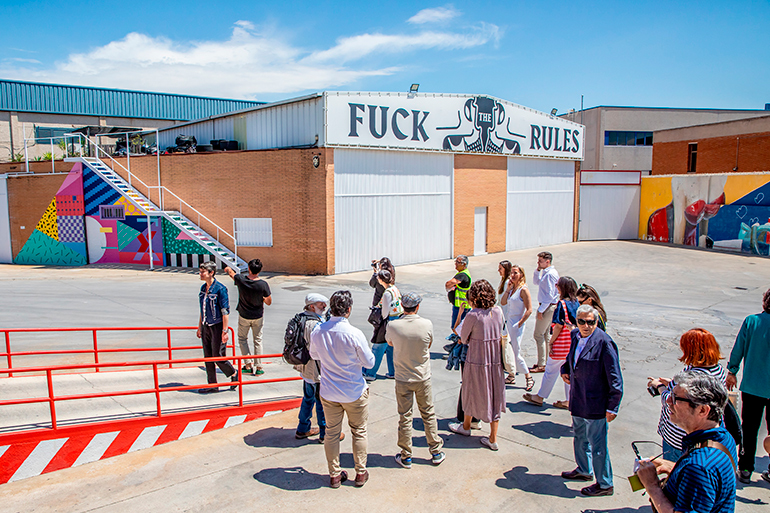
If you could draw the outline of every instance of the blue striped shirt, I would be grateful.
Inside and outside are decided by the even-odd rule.
[[[732,462],[724,452],[716,448],[709,447],[687,450],[703,441],[711,440],[721,443],[732,454],[733,461],[737,461],[735,442],[727,430],[721,427],[711,429],[696,431],[683,438],[683,445],[686,449],[685,454],[679,459],[669,477],[663,490],[666,496],[674,506],[674,511],[686,513],[694,512],[701,513],[733,513],[735,508],[736,477]]]

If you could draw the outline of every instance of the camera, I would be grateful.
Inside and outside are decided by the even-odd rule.
[[[371,267],[374,269],[378,268],[377,267],[377,262],[375,261],[371,263]]]
[[[647,389],[649,393],[652,397],[655,397],[660,395],[660,392],[657,387],[651,385],[647,387]]]

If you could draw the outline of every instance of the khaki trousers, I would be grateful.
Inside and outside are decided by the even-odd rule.
[[[264,318],[254,319],[247,319],[239,316],[237,336],[242,356],[251,355],[262,355],[262,340],[263,324]],[[244,366],[249,366],[258,369],[262,369],[261,359],[242,360]],[[252,331],[252,335],[254,349],[252,353],[248,340],[248,334],[250,328]]]
[[[550,305],[543,313],[542,319],[536,319],[534,331],[534,338],[537,349],[537,366],[545,366],[548,352],[546,347],[547,343],[550,339],[549,328],[552,322],[554,312],[556,308],[556,305]]]
[[[438,436],[437,422],[434,409],[431,379],[418,382],[408,382],[396,381],[395,390],[398,412],[400,416],[398,428],[398,445],[401,449],[402,458],[412,458],[412,428],[413,404],[415,398],[423,422],[426,439],[431,454],[436,454],[440,452],[443,446],[443,439]]]
[[[344,415],[347,414],[352,436],[352,448],[356,474],[360,474],[366,471],[367,455],[367,434],[369,390],[368,387],[357,400],[349,403],[341,403],[328,401],[322,397],[321,398],[326,419],[326,431],[324,439],[324,445],[330,476],[335,477],[341,473],[339,457],[340,449],[340,436]]]

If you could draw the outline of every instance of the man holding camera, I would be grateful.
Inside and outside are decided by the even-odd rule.
[[[727,390],[715,377],[695,372],[683,372],[674,377],[675,386],[672,393],[667,399],[671,413],[670,419],[687,433],[683,440],[684,453],[676,463],[660,459],[642,461],[636,474],[648,493],[654,511],[660,513],[683,512],[716,513],[733,512],[735,507],[736,476],[735,472],[737,456],[735,443],[729,432],[720,425],[727,399]],[[658,474],[669,474],[664,485],[659,479]]]

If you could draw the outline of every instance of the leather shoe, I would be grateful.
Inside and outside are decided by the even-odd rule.
[[[587,487],[581,489],[581,494],[592,497],[603,496],[610,496],[614,494],[614,487],[601,488],[597,482]]]
[[[542,373],[545,371],[545,367],[544,366],[536,365],[532,367],[529,370],[530,373]]]
[[[296,432],[295,434],[295,438],[298,439],[305,439],[311,436],[313,436],[319,434],[320,430],[319,428],[315,427],[316,428],[312,428],[307,432],[302,433],[300,432]]]
[[[368,471],[364,471],[364,472],[356,475],[355,482],[355,486],[358,487],[363,487],[366,482],[368,481],[369,477],[369,473]]]
[[[342,485],[340,484],[346,481],[348,477],[347,472],[343,470],[338,476],[330,478],[330,487],[333,488],[338,488]]]
[[[564,479],[571,480],[590,481],[593,480],[593,476],[585,474],[580,473],[578,468],[571,471],[566,471],[561,473],[561,477]]]

